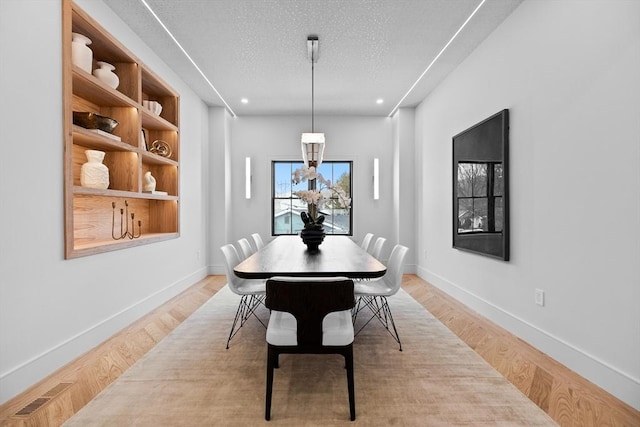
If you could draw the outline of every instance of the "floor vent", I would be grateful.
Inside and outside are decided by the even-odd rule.
[[[14,415],[19,416],[26,416],[30,415],[51,399],[49,398],[42,398],[42,397],[36,399],[23,408]]]
[[[14,416],[29,416],[55,397],[61,393],[72,385],[72,383],[60,383],[45,393],[44,392],[43,396],[36,399],[17,412]]]
[[[54,387],[44,394],[43,397],[47,397],[51,398],[54,397],[62,392],[68,388],[73,384],[71,383],[60,383]]]

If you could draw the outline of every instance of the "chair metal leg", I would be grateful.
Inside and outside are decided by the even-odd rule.
[[[354,323],[358,313],[366,306],[372,312],[372,316],[366,322],[355,334],[357,336],[368,323],[376,317],[399,345],[399,351],[402,351],[402,346],[389,305],[385,296],[363,296],[359,297],[356,305],[357,309],[354,315],[352,316]]]
[[[226,349],[229,349],[229,344],[231,340],[238,332],[252,314],[266,329],[267,325],[255,314],[255,311],[259,305],[263,304],[264,300],[264,295],[243,295],[239,303],[229,336],[226,345]]]

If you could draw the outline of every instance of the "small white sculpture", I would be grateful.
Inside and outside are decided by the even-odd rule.
[[[147,171],[144,175],[144,179],[143,190],[146,191],[151,192],[155,191],[156,185],[156,180],[152,175],[150,171]]]

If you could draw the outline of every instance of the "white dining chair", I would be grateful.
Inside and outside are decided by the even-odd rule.
[[[254,242],[256,249],[256,250],[260,250],[263,246],[264,248],[264,242],[262,238],[259,233],[253,233],[251,236]]]
[[[380,237],[378,237],[375,242],[370,253],[372,256],[379,260],[380,260],[381,253],[384,245],[386,241],[386,238]]]
[[[266,280],[250,279],[244,279],[240,278],[234,273],[233,268],[241,262],[241,260],[235,247],[231,244],[227,244],[221,247],[225,260],[227,283],[231,291],[241,297],[226,345],[227,350],[231,340],[245,323],[252,314],[266,328],[265,324],[254,312],[264,301],[266,290]]]
[[[238,242],[241,252],[243,259],[245,259],[252,255],[255,251],[249,242],[247,238],[242,238],[238,240]]]
[[[364,237],[361,243],[360,247],[366,251],[368,251],[369,247],[374,236],[373,233],[367,233]]]
[[[402,346],[390,308],[387,301],[387,298],[396,294],[400,288],[402,280],[404,258],[409,249],[399,244],[394,246],[390,256],[385,275],[380,278],[355,283],[354,289],[356,300],[356,306],[353,312],[353,321],[355,325],[358,314],[366,307],[371,311],[372,315],[357,331],[356,336],[372,319],[377,318],[398,344],[401,352]]]

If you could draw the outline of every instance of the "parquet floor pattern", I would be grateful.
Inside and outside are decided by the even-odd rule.
[[[404,275],[403,287],[407,292],[464,341],[513,384],[562,426],[640,426],[640,413],[471,310],[415,275]],[[0,407],[0,426],[59,426],[98,394],[226,284],[225,276],[209,276],[100,345]]]

